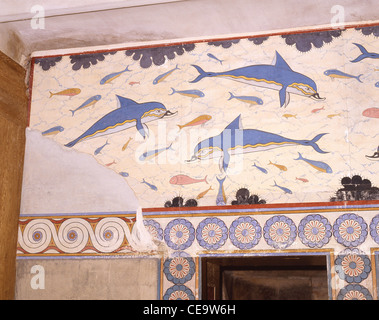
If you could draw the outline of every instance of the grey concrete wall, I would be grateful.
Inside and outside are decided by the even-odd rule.
[[[158,270],[159,272],[160,259],[150,258],[130,258],[108,259],[66,259],[60,260],[56,259],[50,260],[21,259],[17,260],[17,279],[15,300],[122,300],[139,300],[144,299],[153,300],[157,299],[159,280]]]

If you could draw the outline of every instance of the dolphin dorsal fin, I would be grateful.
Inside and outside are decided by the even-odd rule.
[[[241,129],[242,125],[241,124],[241,115],[240,115],[230,123],[225,129],[235,130],[240,129]]]
[[[116,96],[118,100],[118,108],[124,108],[129,106],[138,105],[138,103],[131,99],[126,98],[118,95],[116,95]]]
[[[291,70],[292,72],[292,69],[290,67],[280,54],[276,51],[276,54],[272,64],[277,67],[279,68]]]

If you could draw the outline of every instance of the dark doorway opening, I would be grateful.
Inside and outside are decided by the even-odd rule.
[[[207,257],[201,258],[202,282],[202,299],[207,300],[325,300],[329,299],[328,290],[327,260],[325,255],[303,256],[271,256],[237,257]]]

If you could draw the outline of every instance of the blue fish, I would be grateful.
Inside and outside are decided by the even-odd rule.
[[[77,108],[74,110],[69,110],[72,112],[72,116],[74,116],[74,113],[79,110],[90,106],[93,105],[101,99],[101,95],[96,95],[88,99]]]
[[[332,79],[337,78],[341,78],[345,79],[354,78],[358,80],[358,81],[362,83],[361,79],[359,78],[364,75],[362,74],[356,76],[349,74],[343,72],[335,69],[329,69],[331,70],[326,70],[324,73],[324,75],[331,77]]]
[[[119,174],[124,177],[128,177],[129,175],[129,173],[125,172],[120,172]]]
[[[176,70],[180,70],[180,67],[179,69],[177,64],[176,67],[160,75],[154,79],[153,83],[154,85],[159,83],[163,81]]]
[[[361,55],[359,56],[355,59],[350,62],[355,63],[367,58],[375,59],[379,59],[379,54],[377,53],[368,52],[362,45],[356,43],[352,43],[357,46],[361,52]]]
[[[332,173],[332,170],[330,166],[324,162],[307,159],[302,157],[302,156],[298,151],[299,157],[296,159],[293,160],[302,160],[304,161],[319,171],[326,173]]]
[[[140,183],[144,183],[152,189],[152,190],[157,191],[158,190],[156,186],[145,181],[145,179],[142,179],[144,180]]]
[[[118,77],[122,74],[127,71],[132,71],[127,68],[129,67],[128,65],[125,69],[119,72],[112,73],[108,75],[101,79],[100,84],[103,85],[109,83]]]
[[[218,59],[217,57],[210,53],[208,53],[207,56],[219,62],[220,62],[221,66],[223,61],[223,60]]]
[[[375,87],[379,88],[379,81],[375,83]]]
[[[155,157],[162,152],[169,149],[173,150],[172,147],[172,143],[167,147],[166,147],[149,151],[143,153],[139,158],[140,161],[149,160]]]
[[[195,83],[206,77],[211,77],[224,78],[236,81],[255,86],[262,87],[279,91],[280,106],[285,108],[288,104],[290,99],[290,94],[296,94],[318,100],[325,100],[318,95],[316,83],[310,78],[300,73],[293,71],[277,51],[276,53],[276,57],[273,65],[254,65],[231,70],[223,72],[205,72],[203,69],[196,65],[192,65],[199,72],[199,76],[189,83]]]
[[[173,95],[175,93],[179,93],[179,94],[193,98],[195,98],[204,97],[204,93],[202,91],[198,90],[186,90],[178,91],[173,88],[171,88],[173,92],[168,95]]]
[[[61,126],[55,126],[43,132],[42,133],[43,136],[50,135],[54,135],[59,133],[60,132],[64,131],[64,128]]]
[[[292,191],[289,189],[285,187],[277,185],[276,181],[274,181],[274,185],[273,186],[280,188],[283,192],[284,190],[284,193],[288,194],[292,194]]]
[[[263,104],[263,100],[257,97],[253,96],[234,96],[232,92],[228,92],[230,93],[230,96],[228,100],[234,99],[234,98],[243,102],[245,102],[251,104],[256,104],[261,105]]]
[[[170,111],[162,104],[158,102],[154,102],[138,103],[130,99],[116,95],[119,107],[104,116],[96,122],[87,130],[77,138],[65,145],[67,147],[72,147],[76,144],[82,141],[96,137],[115,133],[135,126],[140,134],[145,138],[147,137],[148,129],[145,123],[175,114]]]
[[[238,154],[262,151],[285,146],[294,146],[299,145],[312,147],[316,152],[323,153],[328,153],[320,149],[316,142],[327,133],[322,133],[317,135],[311,140],[296,140],[287,138],[273,133],[252,129],[241,129],[240,120],[240,115],[235,119],[218,135],[204,140],[197,144],[194,150],[194,154],[188,162],[200,159],[198,160],[220,157],[220,170],[225,172],[229,164],[231,154]]]
[[[253,166],[260,170],[262,172],[266,174],[269,172],[264,168],[257,166],[255,162],[254,165],[251,166]]]
[[[216,200],[216,204],[217,206],[221,206],[226,205],[226,199],[225,192],[223,186],[223,184],[226,178],[226,175],[223,179],[219,179],[217,176],[216,178],[219,183],[219,188]]]
[[[96,155],[100,153],[105,146],[109,144],[108,141],[108,139],[105,144],[99,147],[94,151],[94,155]]]

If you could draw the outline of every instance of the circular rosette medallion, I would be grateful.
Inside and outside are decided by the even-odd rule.
[[[197,228],[196,233],[196,237],[200,246],[206,249],[211,250],[216,250],[223,246],[228,236],[228,230],[224,222],[218,218],[214,217],[212,218],[207,218],[200,222]]]
[[[193,293],[189,288],[184,285],[174,285],[168,289],[164,295],[163,300],[195,300],[194,294]]]
[[[370,224],[370,234],[374,241],[379,244],[379,214],[372,219],[372,220]]]
[[[176,219],[169,222],[164,231],[164,238],[166,242],[169,247],[175,250],[183,250],[191,246],[194,240],[195,236],[195,230],[191,222],[185,219]]]
[[[258,222],[254,219],[248,216],[244,217],[240,217],[233,221],[230,227],[229,232],[229,236],[232,243],[238,248],[242,250],[250,249],[257,245],[261,237],[262,233],[261,227]]]
[[[350,284],[341,289],[337,297],[337,300],[373,300],[373,298],[368,289],[358,284]]]
[[[159,223],[154,220],[150,219],[146,220],[144,220],[144,225],[154,240],[162,240],[163,238],[163,231]]]
[[[164,267],[163,271],[167,279],[175,284],[183,284],[192,279],[195,272],[195,265],[194,260],[190,257],[183,257],[179,256],[179,257],[170,258],[165,260]]]
[[[299,237],[303,244],[311,248],[320,248],[329,242],[332,234],[332,227],[328,220],[324,217],[320,215],[316,214],[317,215],[309,215],[302,219],[298,227],[298,231]]]
[[[278,215],[273,217],[266,221],[264,228],[264,237],[268,245],[269,245],[277,249],[282,249],[286,248],[292,244],[296,238],[297,231],[296,226],[292,220],[292,219],[282,215]]]
[[[367,255],[355,248],[352,249],[347,249],[340,253],[337,257],[335,261],[335,268],[337,273],[341,279],[349,283],[359,283],[366,279],[371,271],[371,264],[370,260]]]
[[[333,232],[334,236],[339,243],[347,247],[355,247],[362,244],[365,240],[367,236],[368,231],[367,230],[367,225],[363,218],[353,213],[347,213],[337,218],[333,226]]]

